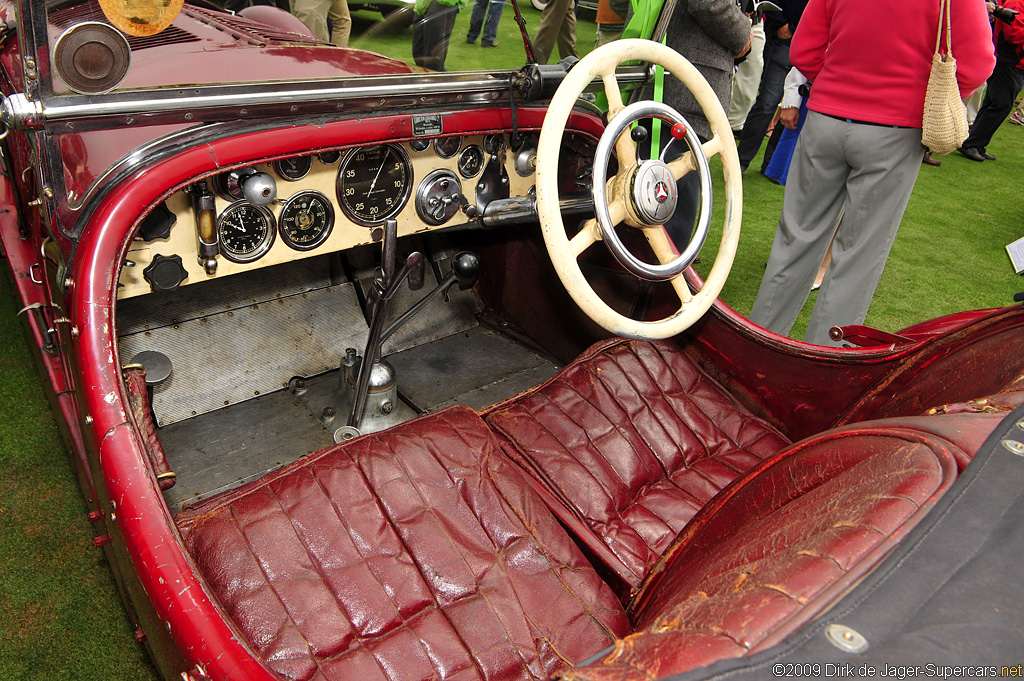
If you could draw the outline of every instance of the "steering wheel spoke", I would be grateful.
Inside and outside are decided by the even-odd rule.
[[[664,264],[670,263],[678,256],[678,252],[666,229],[662,226],[651,226],[642,230],[657,259]],[[686,282],[685,277],[680,274],[669,280],[680,301],[684,305],[692,301],[693,297]]]
[[[678,158],[667,163],[667,165],[677,181],[681,179],[689,173],[697,170],[697,164],[694,155],[692,151],[687,151]],[[723,149],[720,137],[716,135],[710,140],[702,145],[702,149],[706,158],[710,159],[721,153]]]
[[[570,240],[569,245],[570,250],[574,258],[578,258],[584,251],[597,241],[601,239],[600,229],[595,219],[591,219],[586,222],[581,230]]]

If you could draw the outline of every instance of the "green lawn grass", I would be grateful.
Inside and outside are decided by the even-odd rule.
[[[510,4],[506,5],[499,22],[497,37],[498,48],[482,48],[479,36],[474,44],[466,44],[466,38],[473,4],[472,0],[458,12],[445,65],[448,70],[496,70],[517,69],[525,63],[525,52],[522,36]],[[411,29],[394,27],[379,21],[380,14],[368,11],[353,12],[353,30],[349,45],[380,53],[413,64],[411,45]],[[594,49],[596,26],[592,17],[583,12],[577,18],[577,50],[581,57]],[[526,1],[520,7],[531,40],[536,33],[541,14]],[[550,60],[552,64],[560,58],[556,46]]]
[[[135,639],[101,550],[93,547],[84,504],[20,326],[9,280],[0,276],[0,614],[5,628],[0,640],[0,677],[12,679],[116,679],[123,681],[158,678]],[[1020,182],[1024,168],[1024,128],[1005,124],[989,148],[1000,160],[976,164],[955,154],[943,158],[942,168],[924,167],[868,317],[867,323],[893,331],[921,320],[966,309],[1007,305],[1024,284],[1012,270],[1004,245],[1024,235],[1024,212],[1021,207]],[[744,179],[744,224],[737,261],[722,296],[740,312],[749,312],[762,274],[781,205],[783,190],[756,173],[757,159]],[[448,59],[465,50],[489,51],[463,43]],[[705,264],[712,260],[713,244],[702,255]],[[501,27],[513,26],[508,12]],[[462,11],[459,22],[468,21],[468,11]],[[504,34],[498,40],[512,44]],[[799,324],[806,325],[807,310]]]

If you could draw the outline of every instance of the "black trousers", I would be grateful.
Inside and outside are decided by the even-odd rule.
[[[1024,72],[1016,68],[1016,64],[998,56],[996,65],[992,74],[987,81],[987,89],[982,105],[970,130],[969,136],[962,146],[967,148],[986,149],[996,131],[1013,109],[1017,93],[1024,87]]]
[[[445,63],[450,39],[458,10],[457,6],[440,5],[436,0],[432,0],[424,15],[415,15],[413,26],[412,49],[415,62],[421,67],[435,71],[445,71]]]

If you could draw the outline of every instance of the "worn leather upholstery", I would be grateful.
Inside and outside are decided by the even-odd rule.
[[[752,415],[671,341],[648,342],[615,340],[596,344],[548,382],[491,410],[484,418],[505,440],[506,449],[530,470],[546,486],[555,513],[612,569],[632,587],[638,586],[653,565],[697,511],[733,479],[790,443],[770,424]]]
[[[924,431],[888,425],[875,425],[832,432],[795,445],[749,471],[698,513],[655,568],[631,607],[637,632],[617,642],[613,651],[597,662],[560,673],[561,681],[649,681],[771,646],[826,609],[880,561],[889,550],[912,529],[956,477],[956,464],[948,441]]]
[[[522,471],[504,456],[485,423],[470,409],[458,406],[396,428],[324,450],[260,480],[182,512],[177,520],[188,551],[242,636],[267,666],[288,679],[417,681],[427,679],[541,680],[604,649],[629,629],[621,606],[524,479]]]

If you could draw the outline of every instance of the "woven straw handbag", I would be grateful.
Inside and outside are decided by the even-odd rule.
[[[925,99],[922,132],[922,144],[930,149],[933,154],[940,155],[948,154],[959,147],[968,136],[966,109],[960,97],[956,74],[956,61],[952,55],[950,9],[951,0],[940,0],[939,27]],[[943,23],[945,23],[946,55],[939,54],[943,33]]]

